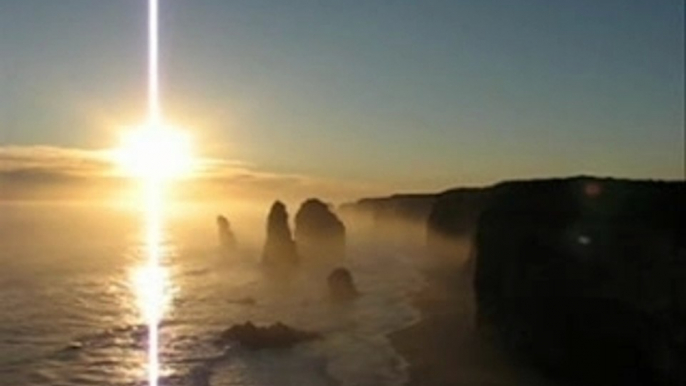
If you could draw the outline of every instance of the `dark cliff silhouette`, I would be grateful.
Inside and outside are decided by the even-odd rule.
[[[347,224],[353,224],[362,234],[373,234],[375,238],[382,238],[387,242],[391,242],[403,244],[407,242],[423,241],[426,221],[436,198],[436,194],[400,194],[387,197],[375,198],[365,198],[353,203],[342,204],[339,211]]]
[[[299,261],[295,243],[292,237],[290,228],[288,222],[288,215],[285,205],[277,200],[272,206],[269,213],[267,221],[267,231],[265,247],[264,248],[262,262],[266,267],[276,269],[284,269],[291,268],[297,265]]]
[[[421,222],[425,220],[436,198],[436,194],[398,194],[387,197],[375,198],[363,198],[354,203],[349,203],[341,205],[341,212],[347,212],[354,211],[370,215],[374,221],[380,221],[402,219],[408,221],[417,222]]]
[[[423,198],[432,203],[421,229],[425,233],[429,255],[437,255],[436,264],[428,266],[428,273],[438,283],[430,294],[440,309],[451,308],[452,317],[441,311],[430,320],[452,330],[447,335],[467,336],[476,328],[480,333],[474,347],[464,346],[466,353],[481,347],[504,348],[514,363],[524,360],[558,381],[589,385],[684,385],[686,356],[686,183],[641,181],[578,177],[562,179],[506,182],[491,187],[454,189]],[[417,206],[389,198],[361,200],[345,207],[346,212],[370,211],[377,214],[383,207],[396,206],[396,213],[411,213]]]
[[[328,205],[317,199],[308,199],[301,206],[295,217],[295,239],[299,255],[311,261],[334,260],[338,260],[344,257],[345,253],[345,245],[346,230],[344,225],[336,215],[330,209]]]
[[[237,242],[234,234],[231,228],[230,223],[226,217],[222,215],[218,215],[216,219],[217,226],[218,230],[219,243],[221,247],[224,251],[234,251],[237,246]]]
[[[635,182],[588,178],[571,179],[507,183],[496,186],[479,222],[476,241],[476,269],[475,284],[479,329],[518,354],[523,354],[553,374],[591,385],[686,385],[683,365],[686,361],[686,244],[686,185],[682,183]]]
[[[492,192],[492,188],[461,188],[447,191],[438,195],[432,207],[427,220],[426,242],[429,252],[435,256],[458,264],[464,263],[465,258],[472,256],[472,241],[477,230],[478,221],[482,211],[487,205]]]

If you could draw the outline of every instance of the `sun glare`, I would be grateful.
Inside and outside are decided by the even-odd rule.
[[[194,159],[192,153],[191,140],[187,133],[174,128],[158,125],[151,125],[135,129],[123,134],[120,147],[115,151],[116,162],[124,174],[150,181],[161,181],[185,177],[193,173],[194,165]]]
[[[148,328],[148,360],[147,364],[148,380],[148,386],[158,386],[161,368],[160,363],[160,326],[168,299],[168,294],[166,290],[167,279],[166,270],[164,266],[163,235],[163,202],[162,195],[163,185],[158,179],[144,180],[145,206],[145,252],[146,262],[135,271],[133,281],[140,311]]]

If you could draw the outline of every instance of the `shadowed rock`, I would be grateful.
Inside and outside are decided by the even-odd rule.
[[[265,246],[264,248],[262,261],[265,266],[276,269],[291,268],[297,265],[299,260],[296,250],[296,246],[291,234],[291,231],[288,222],[288,215],[285,205],[277,200],[272,206],[267,219],[267,233]]]
[[[518,369],[534,364],[554,380],[574,385],[686,385],[686,337],[686,184],[679,182],[634,181],[578,177],[577,178],[506,182],[491,187],[454,189],[438,194],[412,198],[416,206],[395,198],[365,199],[340,209],[355,230],[359,223],[372,224],[381,217],[379,213],[428,213],[419,234],[425,234],[430,253],[436,257],[431,273],[437,284],[429,293],[428,310],[438,301],[443,302],[416,334],[410,348],[419,356],[419,366],[411,370],[416,384],[427,384],[427,373],[439,373],[443,367],[451,374],[467,362],[459,352],[450,351],[429,361],[421,350],[435,351],[437,341],[444,347],[453,347],[456,335],[465,338],[469,360],[474,352],[491,346],[499,358],[502,346],[515,353],[508,361]],[[466,381],[456,382],[452,374],[435,384],[471,384],[492,382],[474,382],[469,371],[459,371]],[[478,362],[488,380],[492,370],[489,353]],[[475,320],[482,335],[472,338],[471,331]],[[409,211],[429,203],[431,211]],[[531,381],[505,384],[539,384]]]
[[[336,215],[330,209],[328,205],[317,199],[308,199],[301,206],[295,218],[295,238],[300,255],[310,260],[317,261],[343,258],[345,254],[345,226]]]
[[[339,301],[347,301],[352,300],[358,297],[359,293],[355,287],[352,275],[348,269],[342,268],[337,268],[331,272],[327,279],[329,291],[329,294],[332,300]]]
[[[219,339],[219,344],[224,344],[228,341],[236,341],[245,347],[252,349],[289,348],[299,343],[320,339],[321,335],[317,333],[298,330],[283,324],[279,322],[266,327],[255,326],[251,321],[245,322],[247,323],[235,325],[223,332]]]
[[[476,243],[476,271],[475,284],[479,326],[482,332],[497,339],[508,348],[533,360],[551,373],[587,385],[686,385],[683,365],[686,361],[686,257],[686,230],[683,225],[686,214],[686,185],[682,183],[660,183],[578,178],[574,179],[505,183],[495,187],[491,199],[480,217]]]
[[[230,223],[227,218],[222,215],[218,215],[216,219],[217,226],[218,230],[219,243],[223,250],[228,251],[234,251],[237,246],[236,238],[231,228]]]
[[[472,254],[472,241],[476,232],[480,214],[488,202],[492,189],[488,188],[460,188],[449,190],[439,194],[432,208],[427,220],[426,237],[426,245],[431,256],[439,259],[460,265],[465,263]]]

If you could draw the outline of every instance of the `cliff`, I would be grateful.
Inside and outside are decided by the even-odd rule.
[[[493,188],[461,188],[449,190],[438,195],[427,218],[426,228],[426,244],[430,253],[441,260],[460,264],[464,263],[466,258],[472,256],[472,243],[481,213],[488,204]]]
[[[497,340],[510,350],[526,356],[552,373],[589,384],[674,385],[686,383],[682,364],[686,362],[686,230],[683,225],[686,214],[686,184],[583,178],[504,183],[495,187],[480,217],[476,234],[475,287],[478,322],[481,331]]]
[[[400,194],[387,197],[373,198],[365,198],[353,203],[344,204],[338,209],[346,223],[358,232],[384,239],[390,242],[424,242],[427,219],[436,199],[436,194]]]
[[[480,337],[459,352],[474,352],[476,347],[498,347],[510,353],[512,362],[532,364],[553,380],[588,385],[650,385],[673,386],[686,384],[686,239],[686,183],[618,180],[587,177],[507,182],[490,187],[453,189],[436,195],[400,196],[362,200],[346,209],[370,214],[376,229],[387,230],[385,223],[413,223],[415,232],[425,234],[428,251],[436,258],[428,274],[434,284],[422,297],[427,299],[423,312],[426,318],[415,331],[433,331],[434,324],[442,326],[435,339],[438,343],[457,335],[470,342],[470,327],[474,321]],[[413,366],[413,379],[426,379],[426,371],[456,376],[451,369],[469,363],[467,359],[452,359],[441,365]],[[436,348],[421,335],[411,339],[412,330],[408,332],[414,362]],[[391,232],[397,237],[408,237],[396,227]],[[488,360],[477,363],[487,367]],[[488,374],[486,370],[472,375]]]

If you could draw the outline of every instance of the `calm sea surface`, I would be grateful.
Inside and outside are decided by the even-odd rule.
[[[350,243],[346,265],[352,270],[363,297],[349,305],[331,304],[326,297],[325,272],[304,271],[292,281],[276,283],[264,277],[258,265],[267,209],[224,206],[190,205],[164,211],[155,247],[160,254],[160,272],[164,287],[163,312],[160,327],[160,385],[275,385],[401,385],[405,379],[405,366],[386,338],[386,334],[410,325],[419,317],[409,303],[409,297],[422,284],[410,253],[396,253],[382,246]],[[145,294],[153,278],[144,273],[150,252],[149,224],[143,211],[107,206],[32,204],[0,204],[0,385],[146,385],[148,366],[146,308],[151,306]],[[232,325],[250,320],[259,324],[281,321],[294,327],[321,332],[325,339],[283,350],[250,351],[235,345],[216,345],[218,333]],[[221,212],[229,216],[241,245],[238,253],[228,254],[218,248],[214,217]]]

